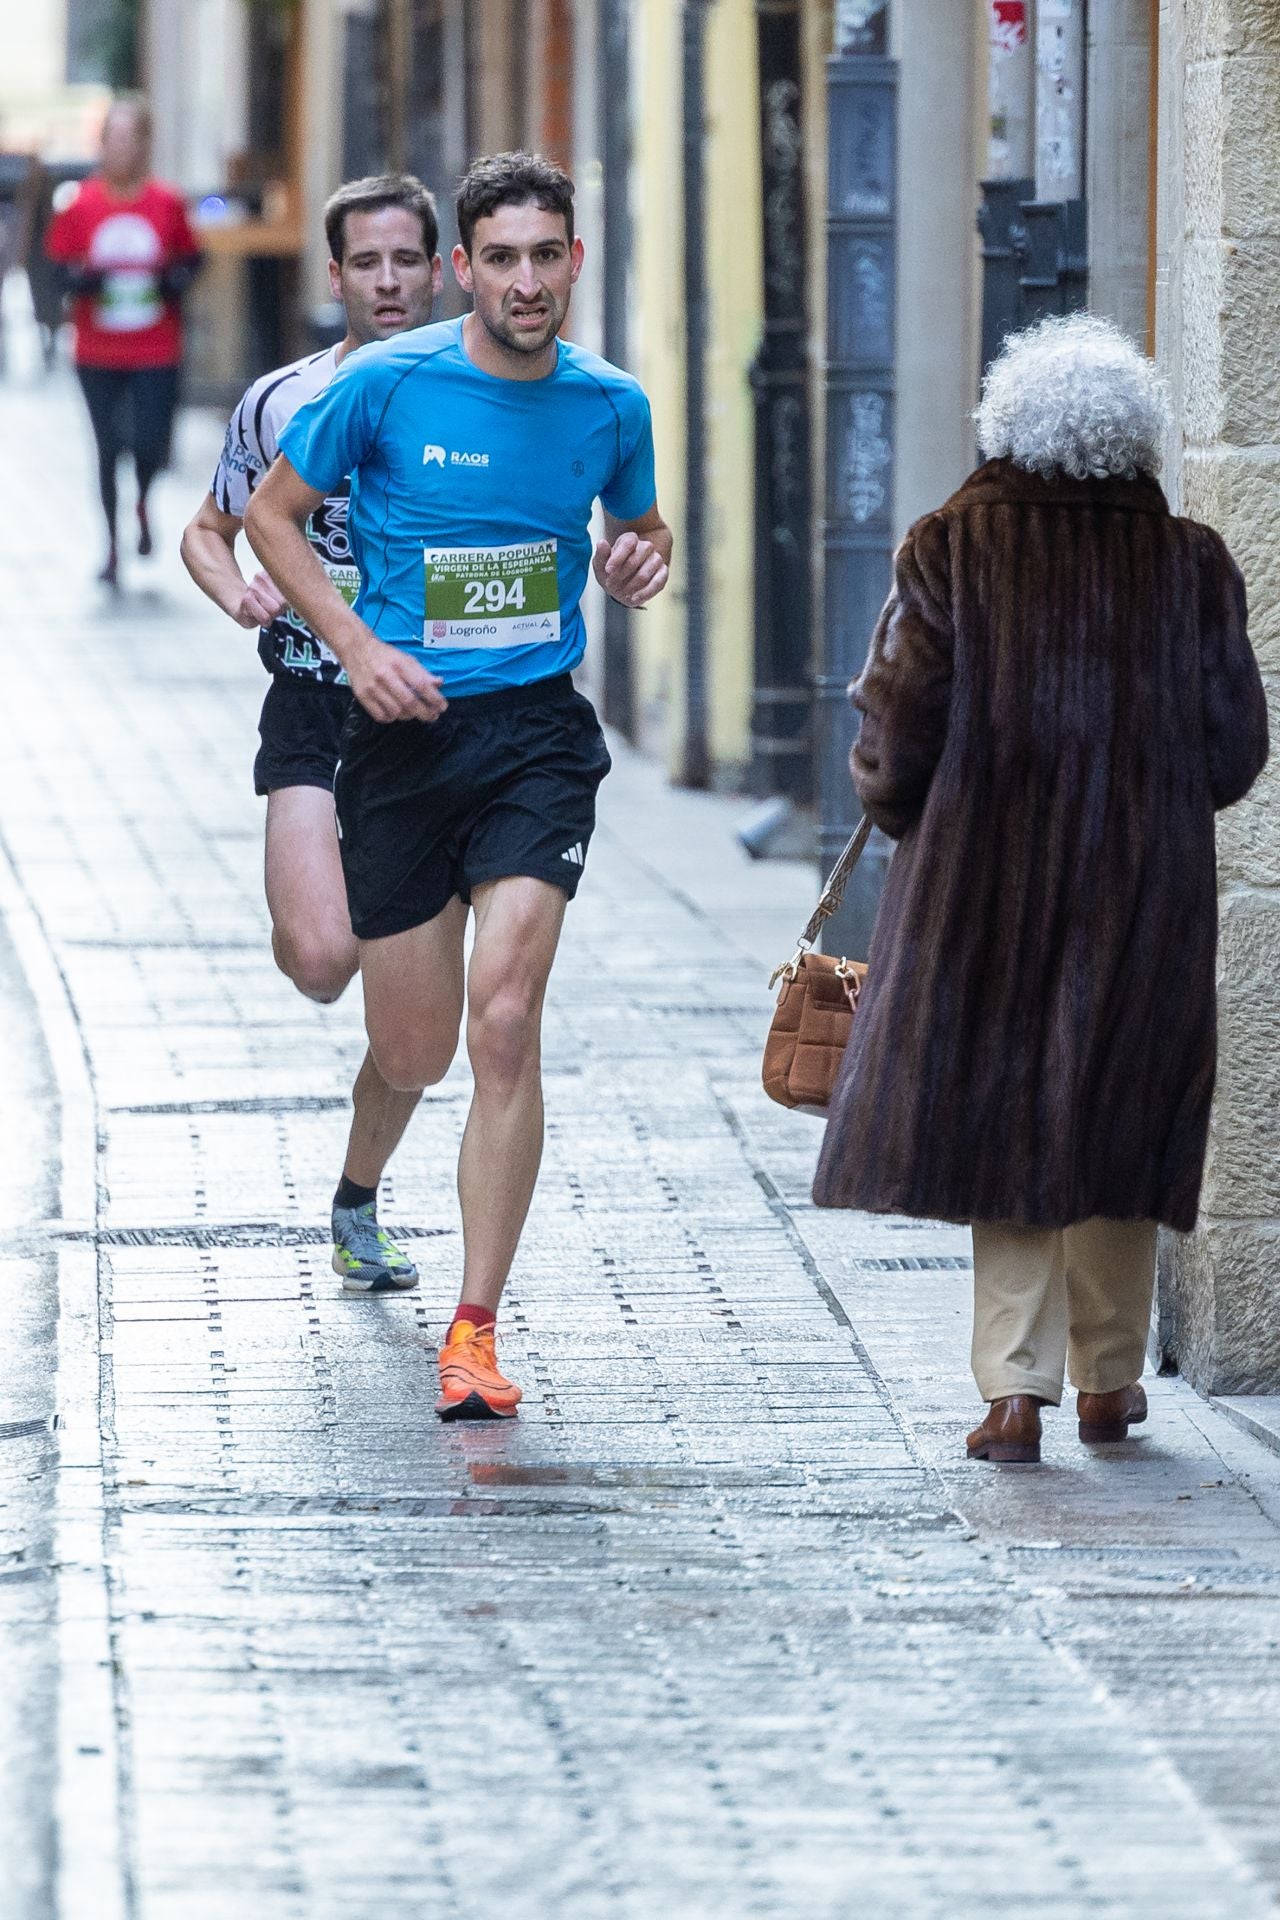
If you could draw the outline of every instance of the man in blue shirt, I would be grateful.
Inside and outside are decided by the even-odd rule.
[[[596,714],[569,679],[586,646],[580,604],[589,569],[620,603],[641,607],[666,585],[672,538],[657,510],[648,402],[630,376],[558,338],[584,255],[573,229],[573,185],[561,169],[531,154],[505,154],[474,162],[460,187],[454,269],[475,310],[463,320],[419,329],[354,353],[280,434],[280,457],[249,503],[245,527],[272,579],[343,664],[357,700],[344,733],[335,796],[352,925],[359,939],[371,1052],[391,1085],[414,1090],[441,1080],[455,1054],[464,1005],[475,1090],[457,1171],[465,1234],[461,1304],[441,1352],[439,1414],[445,1419],[513,1416],[521,1393],[496,1367],[494,1318],[532,1197],[542,1150],[541,1009],[567,902],[577,890],[595,821],[595,793],[610,763]],[[344,474],[351,475],[348,525],[362,586],[348,608],[304,538],[308,515]],[[607,536],[592,553],[588,522],[599,497]],[[467,911],[477,919],[472,959],[463,977]]]

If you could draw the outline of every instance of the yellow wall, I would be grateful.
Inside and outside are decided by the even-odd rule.
[[[708,698],[712,756],[718,784],[735,784],[747,762],[754,667],[754,407],[748,372],[760,345],[763,306],[758,64],[754,0],[719,0],[708,14],[706,50],[706,188],[710,331],[708,358]]]
[[[761,285],[757,60],[753,0],[719,0],[708,16],[706,52],[706,255],[709,280],[708,401],[708,699],[710,744],[718,783],[733,784],[747,758],[753,662],[753,412],[748,373],[760,339]],[[640,0],[633,11],[633,361],[653,404],[660,507],[675,533],[675,560],[670,590],[632,623],[641,743],[678,772],[684,743],[685,548],[684,544],[685,378],[686,335],[683,302],[683,174],[681,152],[681,7],[678,0]]]
[[[633,245],[630,324],[633,365],[652,402],[659,506],[675,535],[672,578],[667,591],[631,620],[639,742],[676,769],[682,748],[685,557],[683,544],[685,436],[684,425],[684,316],[681,296],[683,231],[680,129],[680,6],[677,0],[643,0],[632,11],[631,75],[634,110],[631,210]]]

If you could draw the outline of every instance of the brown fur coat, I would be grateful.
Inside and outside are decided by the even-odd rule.
[[[1246,794],[1269,752],[1265,695],[1247,637],[1243,580],[1218,534],[1171,513],[1155,480],[1044,480],[1001,459],[980,468],[945,506],[910,529],[896,557],[896,581],[853,696],[864,717],[851,762],[859,796],[875,823],[897,840],[870,953],[870,973],[830,1116],[814,1187],[817,1204],[951,1220],[1062,1226],[1091,1216],[1156,1219],[1185,1231],[1195,1223],[1215,1073],[1217,897],[1213,814]]]

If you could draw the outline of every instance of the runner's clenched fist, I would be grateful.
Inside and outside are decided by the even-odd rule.
[[[237,624],[246,629],[267,629],[285,611],[286,601],[266,572],[259,570],[245,586],[234,615]]]
[[[622,533],[614,542],[602,541],[596,545],[593,557],[593,569],[596,579],[608,595],[625,606],[639,608],[657,595],[667,583],[669,572],[667,563],[659,549],[649,540],[630,531]]]
[[[443,713],[447,704],[440,690],[442,682],[400,649],[370,637],[367,644],[349,657],[348,672],[354,697],[373,719],[385,723],[401,720],[434,721]]]

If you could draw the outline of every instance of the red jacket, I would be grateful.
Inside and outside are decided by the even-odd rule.
[[[52,220],[45,239],[46,252],[56,263],[102,275],[94,291],[78,294],[73,303],[77,365],[122,370],[172,366],[181,362],[183,346],[179,300],[165,289],[161,278],[169,269],[194,259],[200,251],[180,195],[171,186],[149,179],[134,195],[119,199],[99,176],[84,181],[72,203]]]

